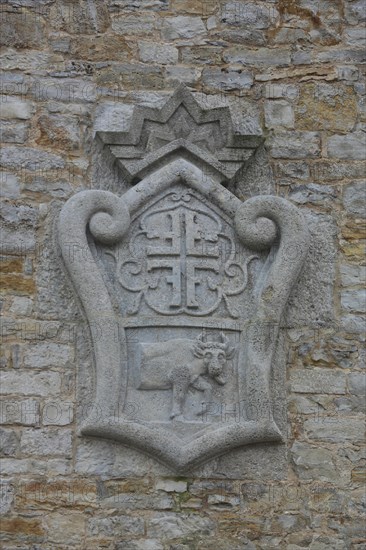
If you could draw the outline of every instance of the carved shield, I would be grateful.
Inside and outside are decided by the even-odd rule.
[[[138,449],[181,472],[242,446],[268,442],[278,445],[283,439],[274,404],[272,368],[279,334],[279,323],[292,286],[298,276],[307,251],[308,234],[301,213],[286,200],[268,195],[253,197],[243,203],[222,185],[225,166],[220,170],[205,152],[200,157],[184,134],[183,114],[198,108],[183,90],[174,96],[170,115],[161,118],[179,117],[181,136],[173,135],[168,152],[165,144],[156,146],[153,158],[130,171],[131,180],[141,180],[121,196],[105,191],[92,190],[78,193],[65,204],[60,215],[59,240],[65,264],[90,326],[99,326],[99,331],[92,330],[95,378],[94,409],[79,428],[82,435],[110,438]],[[82,257],[70,254],[70,243],[78,244],[85,252]],[[199,122],[201,139],[204,124]]]

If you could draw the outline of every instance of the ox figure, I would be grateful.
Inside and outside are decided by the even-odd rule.
[[[221,333],[221,342],[205,341],[204,333],[194,340],[180,338],[158,343],[140,343],[139,374],[138,389],[144,390],[165,389],[172,389],[172,407],[170,419],[184,420],[183,411],[189,389],[192,388],[203,393],[202,409],[197,414],[201,415],[205,413],[211,400],[212,388],[211,380],[222,386],[226,383],[225,368],[227,361],[233,358],[236,350],[234,346],[231,346],[229,340]]]

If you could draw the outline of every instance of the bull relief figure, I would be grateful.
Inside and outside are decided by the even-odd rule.
[[[183,410],[190,387],[203,393],[202,410],[196,414],[201,415],[206,412],[208,404],[211,400],[212,388],[211,380],[222,386],[226,383],[225,372],[225,367],[228,360],[232,359],[236,351],[235,347],[230,345],[229,340],[221,333],[221,342],[206,341],[203,332],[196,340],[184,339],[173,339],[162,343],[146,344],[141,344],[142,353],[140,367],[140,373],[141,379],[138,389],[172,389],[172,407],[170,419],[184,420]]]

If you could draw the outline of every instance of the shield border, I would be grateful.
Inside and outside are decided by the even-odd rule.
[[[292,287],[299,275],[308,250],[309,236],[305,220],[301,212],[287,200],[269,195],[252,197],[243,203],[220,184],[219,175],[212,174],[209,178],[197,165],[179,157],[158,169],[120,197],[108,191],[91,190],[79,192],[68,200],[61,210],[58,227],[58,237],[62,258],[89,325],[98,322],[103,324],[102,338],[96,338],[91,330],[96,376],[96,383],[93,408],[99,411],[97,420],[92,413],[81,423],[79,434],[116,440],[128,446],[137,448],[177,471],[184,472],[212,458],[220,456],[237,447],[264,442],[281,442],[284,438],[275,422],[271,408],[270,381],[272,363],[278,337],[279,323]],[[103,244],[113,244],[124,236],[129,227],[131,214],[135,212],[148,200],[178,182],[194,189],[214,203],[235,220],[236,233],[244,245],[255,250],[271,249],[271,260],[257,294],[257,314],[248,327],[248,343],[241,345],[238,361],[239,383],[246,383],[252,402],[253,418],[230,425],[224,425],[189,442],[182,442],[168,431],[120,416],[116,424],[115,412],[126,375],[126,337],[121,321],[115,313],[106,287],[88,242],[87,228],[94,239]],[[70,243],[83,251],[82,255],[70,253]],[[121,339],[116,341],[116,328]]]

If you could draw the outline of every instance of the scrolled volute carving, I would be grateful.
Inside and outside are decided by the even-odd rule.
[[[111,300],[102,277],[89,246],[87,235],[87,227],[94,239],[104,244],[112,244],[122,238],[130,225],[130,217],[128,209],[124,201],[111,192],[93,190],[80,192],[69,199],[63,207],[60,214],[58,232],[59,242],[64,263],[83,308],[84,313],[90,326],[97,322],[102,329],[103,338],[96,337],[91,330],[96,367],[96,389],[95,406],[100,408],[106,417],[111,413],[108,409],[108,403],[112,412],[115,403],[118,399],[121,383],[121,374],[120,345],[116,340],[116,321]]]

